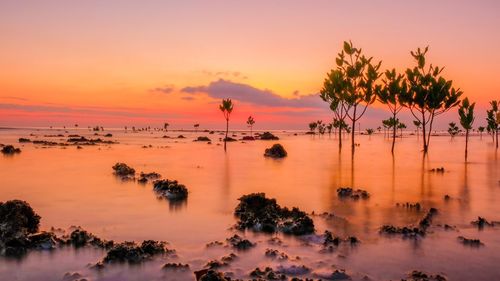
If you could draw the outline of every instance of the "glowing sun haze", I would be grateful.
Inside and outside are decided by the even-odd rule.
[[[247,115],[254,115],[257,128],[305,129],[309,121],[319,119],[330,120],[331,116],[326,105],[317,96],[326,74],[334,65],[334,59],[344,40],[351,40],[368,55],[383,61],[382,69],[397,67],[400,71],[413,64],[409,51],[430,45],[428,61],[445,68],[444,74],[472,100],[478,102],[478,123],[484,123],[484,111],[489,100],[499,98],[500,39],[498,35],[500,2],[494,1],[251,1],[141,1],[133,0],[39,1],[0,0],[0,126],[98,125],[109,126],[157,126],[168,121],[172,128],[191,128],[193,123],[201,123],[203,127],[223,128],[224,122],[217,105],[223,97],[231,97],[236,103],[231,123],[233,128],[244,128]],[[375,126],[388,115],[383,105],[374,105],[360,122]],[[446,115],[445,121],[458,119],[454,110]]]

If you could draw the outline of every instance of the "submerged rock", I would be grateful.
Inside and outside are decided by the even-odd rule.
[[[161,196],[171,200],[181,200],[186,199],[188,195],[188,191],[186,187],[184,185],[180,184],[175,180],[170,180],[167,179],[163,180],[158,180],[154,182],[154,191],[160,195]]]
[[[183,139],[186,137],[182,135],[178,135],[177,138],[179,139]]]
[[[90,246],[94,246],[100,248],[110,248],[114,245],[113,241],[104,240],[85,230],[80,227],[76,227],[68,236],[62,237],[65,238],[64,243],[71,245],[77,248],[81,247]]]
[[[437,167],[439,168],[434,168],[429,171],[432,172],[439,173],[443,173],[445,172],[445,168],[443,167]]]
[[[240,250],[246,250],[251,248],[255,246],[255,244],[246,239],[243,238],[236,234],[231,237],[225,240],[234,248]]]
[[[1,151],[3,154],[10,155],[16,154],[21,152],[21,149],[19,148],[15,148],[14,146],[10,145],[5,145],[2,149]]]
[[[252,136],[244,136],[243,135],[242,140],[247,141],[252,141],[256,139]]]
[[[429,274],[419,271],[415,270],[408,274],[408,278],[406,279],[402,279],[402,281],[445,281],[448,279],[447,278],[443,276],[438,274],[434,275]]]
[[[127,165],[127,164],[119,162],[120,163],[116,163],[112,168],[113,168],[115,174],[122,177],[133,176],[135,175],[135,169],[132,168]]]
[[[12,200],[4,202],[0,202],[0,255],[13,256],[19,256],[24,254],[32,245],[29,235],[36,233],[38,231],[40,220],[40,216],[36,214],[29,204],[27,202],[19,200]],[[36,237],[34,241],[40,241]]]
[[[484,246],[484,242],[483,244],[479,239],[474,239],[466,238],[463,236],[459,236],[458,238],[457,236],[458,241],[463,244],[469,246],[473,247],[477,247]]]
[[[500,225],[500,222],[492,221],[491,222],[484,218],[479,216],[477,220],[471,222],[471,224],[478,227],[479,229],[483,229],[485,227],[493,227],[497,225]]]
[[[168,253],[173,251],[166,249],[166,242],[160,242],[151,240],[147,240],[142,242],[140,246],[133,242],[125,242],[114,245],[107,253],[103,260],[103,263],[136,263],[140,263],[144,261],[152,258],[153,256]]]
[[[271,133],[269,132],[265,132],[261,134],[260,137],[261,140],[279,140],[279,138]]]
[[[385,225],[381,227],[380,233],[392,235],[402,235],[405,237],[410,237],[425,236],[426,233],[432,222],[433,217],[437,214],[438,210],[434,208],[430,208],[430,209],[423,218],[419,221],[417,226],[410,226],[398,227],[391,225]]]
[[[222,140],[225,142],[233,142],[237,141],[237,139],[230,137],[226,137]]]
[[[161,176],[159,173],[153,172],[147,173],[141,172],[139,177],[138,182],[142,183],[146,183],[151,180],[156,180],[162,177]]]
[[[364,190],[359,189],[355,190],[349,187],[342,187],[337,189],[337,194],[339,198],[350,198],[355,200],[362,199],[368,199],[370,196],[368,192]]]
[[[268,157],[277,158],[283,158],[287,156],[287,153],[283,146],[280,144],[274,144],[271,148],[267,148],[265,151],[264,156]]]
[[[214,270],[210,270],[204,269],[205,270],[196,271],[194,272],[196,277],[196,280],[199,281],[231,281],[231,279],[230,278],[226,278],[223,273]]]
[[[31,142],[31,140],[27,138],[19,138],[18,141],[20,143],[27,143]]]
[[[205,136],[201,136],[199,137],[195,140],[193,141],[204,142],[210,142],[211,140],[211,139]]]
[[[259,269],[261,268],[256,268],[252,271],[249,273],[250,277],[255,278],[260,278],[268,280],[285,280],[287,279],[286,275],[281,273],[275,272],[272,268],[268,267],[267,267],[263,270]]]
[[[240,197],[239,199],[240,202],[235,209],[235,215],[238,219],[236,227],[242,230],[247,229],[271,233],[276,232],[282,232],[288,234],[299,235],[314,233],[314,224],[312,219],[304,212],[296,208],[289,209],[285,207],[283,208],[277,204],[275,199],[266,198],[264,193],[254,193]]]
[[[289,258],[287,254],[278,250],[274,249],[269,249],[268,247],[265,252],[265,256],[273,259],[280,260],[278,261],[288,260],[288,258]]]
[[[162,268],[163,270],[178,271],[182,271],[184,272],[189,270],[190,268],[191,267],[187,264],[177,263],[166,263]]]

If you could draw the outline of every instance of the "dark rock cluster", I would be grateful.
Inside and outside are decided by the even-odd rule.
[[[133,242],[125,242],[114,245],[107,253],[103,260],[103,264],[112,263],[140,263],[149,259],[156,255],[170,253],[173,251],[166,248],[166,243],[150,240],[146,240],[139,245]]]
[[[16,154],[21,152],[21,149],[19,148],[15,148],[14,146],[10,145],[6,145],[2,147],[1,152],[6,155],[11,155]]]
[[[405,237],[412,237],[425,236],[426,233],[432,222],[433,217],[438,213],[437,209],[431,208],[426,214],[418,223],[418,225],[414,226],[409,226],[399,227],[391,225],[386,225],[382,226],[380,232],[384,234],[393,235],[402,235]]]
[[[342,187],[337,189],[337,194],[339,198],[348,198],[356,200],[361,199],[368,199],[370,196],[368,192],[364,190],[360,189],[357,189],[355,190],[349,187]]]
[[[408,274],[408,278],[407,279],[403,279],[400,281],[445,281],[448,279],[447,278],[443,276],[438,274],[434,275],[415,270]]]
[[[231,237],[226,239],[229,245],[238,250],[246,250],[251,248],[255,246],[255,244],[248,240],[243,238],[237,234],[236,234]]]
[[[269,132],[265,132],[261,134],[260,137],[261,140],[279,140],[279,138],[271,133]]]
[[[12,200],[0,203],[0,255],[11,256],[20,256],[27,252],[28,249],[37,247],[43,243],[46,237],[44,236],[34,236],[35,233],[38,232],[40,220],[40,216],[34,212],[34,211],[27,202],[19,200]]]
[[[133,177],[135,174],[135,169],[128,166],[127,164],[119,162],[120,163],[117,163],[112,167],[114,171],[115,175],[122,177]]]
[[[154,182],[154,191],[162,197],[164,197],[171,200],[182,200],[186,199],[188,195],[188,191],[186,187],[184,185],[180,184],[175,180],[171,180],[166,179],[162,180],[158,180]]]
[[[270,148],[265,149],[265,151],[264,156],[274,158],[283,158],[287,156],[287,152],[281,144],[275,144]]]
[[[149,181],[157,180],[157,179],[161,178],[161,175],[159,173],[153,172],[147,173],[141,172],[139,176],[138,182],[142,183],[146,183]]]
[[[253,193],[239,198],[240,202],[235,209],[235,215],[238,219],[236,227],[241,230],[248,229],[270,233],[278,232],[282,232],[286,234],[299,235],[314,233],[314,222],[306,213],[296,208],[289,209],[278,205],[275,199],[266,198],[265,193]]]

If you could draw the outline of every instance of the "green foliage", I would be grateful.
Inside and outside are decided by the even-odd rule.
[[[406,69],[406,76],[408,87],[408,92],[401,96],[400,100],[404,106],[408,107],[413,115],[422,125],[424,138],[423,139],[424,153],[427,152],[431,134],[433,122],[435,117],[447,111],[461,103],[459,99],[462,94],[461,89],[455,89],[452,85],[452,80],[447,80],[441,76],[443,69],[431,64],[427,67],[427,64],[425,56],[428,50],[427,46],[423,51],[419,47],[416,52],[411,52],[412,57],[415,59],[417,65],[413,68]]]
[[[313,122],[309,123],[309,128],[311,132],[315,132],[316,129],[318,125],[317,122]]]
[[[219,105],[219,109],[223,112],[225,120],[229,120],[230,114],[231,114],[233,109],[233,105],[232,100],[228,98],[229,99],[223,99],[221,104]]]
[[[471,129],[475,119],[474,112],[475,103],[470,103],[468,99],[469,98],[465,98],[459,108],[458,111],[460,119],[460,123],[462,127],[466,130],[470,130]]]
[[[450,123],[449,124],[448,133],[453,137],[459,134],[461,131],[457,125],[455,124],[457,123],[452,122]]]
[[[338,55],[336,59],[336,69],[332,69],[327,75],[322,89],[320,92],[320,96],[324,101],[329,103],[330,108],[334,113],[337,120],[343,124],[346,117],[352,121],[353,125],[362,117],[366,110],[366,108],[376,100],[376,80],[380,77],[379,70],[381,63],[372,63],[373,58],[365,56],[360,49],[353,46],[352,42],[345,41],[343,45],[343,49]],[[360,104],[364,105],[362,112],[358,112],[357,108]],[[352,130],[352,147],[354,151],[354,130]],[[338,126],[342,130],[343,126]]]

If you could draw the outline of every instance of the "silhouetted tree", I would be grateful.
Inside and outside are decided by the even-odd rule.
[[[416,52],[411,52],[412,56],[418,64],[412,69],[406,69],[406,75],[409,92],[401,97],[401,101],[405,106],[409,108],[414,117],[422,124],[423,144],[423,152],[427,154],[429,145],[432,128],[435,117],[446,112],[460,103],[459,97],[463,93],[458,89],[452,88],[452,80],[447,80],[440,75],[443,69],[431,64],[427,68],[425,56],[428,50],[428,46],[422,51],[419,47]]]
[[[401,122],[397,119],[396,119],[398,123],[397,124],[397,128],[400,129],[400,134],[402,138],[403,135],[403,129],[406,129],[407,128],[406,124],[405,124]]]
[[[251,134],[252,136],[253,134],[253,126],[255,123],[255,121],[253,117],[251,116],[249,116],[246,123],[248,124],[246,125],[250,128]]]
[[[318,125],[317,122],[313,122],[309,123],[309,128],[311,133],[314,134],[316,129]]]
[[[400,97],[407,94],[407,87],[406,82],[402,74],[397,74],[395,69],[385,71],[384,79],[382,77],[382,85],[378,85],[376,88],[377,97],[380,102],[387,105],[392,115],[392,120],[397,120],[397,114],[402,110],[403,106],[400,101]],[[392,145],[391,152],[394,153],[395,142],[396,136],[396,126],[393,126]]]
[[[420,121],[416,120],[413,120],[413,123],[416,128],[417,134],[417,138],[419,135],[419,130],[421,126],[422,125]]]
[[[233,109],[233,104],[230,98],[227,99],[223,99],[221,105],[220,103],[219,109],[223,112],[225,120],[226,120],[226,131],[224,141],[224,149],[226,152],[226,145],[228,138],[229,119]]]
[[[200,125],[200,124],[194,124],[194,126],[193,124],[196,134],[198,129]]]
[[[482,139],[482,135],[486,128],[482,126],[481,126],[477,128],[479,129],[478,130],[480,134],[480,139]]]
[[[165,131],[168,132],[168,128],[170,124],[166,122],[165,124],[164,122],[164,126],[163,126]]]
[[[328,132],[330,138],[333,127],[333,123],[330,123],[326,125],[326,128]]]
[[[356,123],[364,114],[368,106],[376,100],[375,88],[375,84],[380,75],[378,72],[381,62],[377,64],[372,64],[373,57],[369,58],[362,54],[362,50],[354,47],[352,42],[344,42],[343,49],[336,60],[340,76],[338,77],[341,91],[338,93],[340,99],[345,101],[344,109],[348,117],[352,121],[351,135],[351,146],[353,154],[355,150],[355,129]]]
[[[491,109],[487,111],[487,129],[492,135],[494,143],[496,138],[496,148],[498,148],[498,133],[500,129],[500,117],[499,106],[500,102],[498,101],[494,100],[490,102]]]
[[[450,124],[449,122],[448,132],[450,135],[452,139],[457,135],[459,134],[461,130],[459,128],[456,124],[457,123],[452,122]]]
[[[465,129],[466,136],[465,155],[465,161],[467,161],[468,151],[468,145],[469,131],[471,130],[475,119],[474,112],[475,103],[470,104],[468,98],[465,98],[460,106],[458,110],[460,121],[461,126]]]

